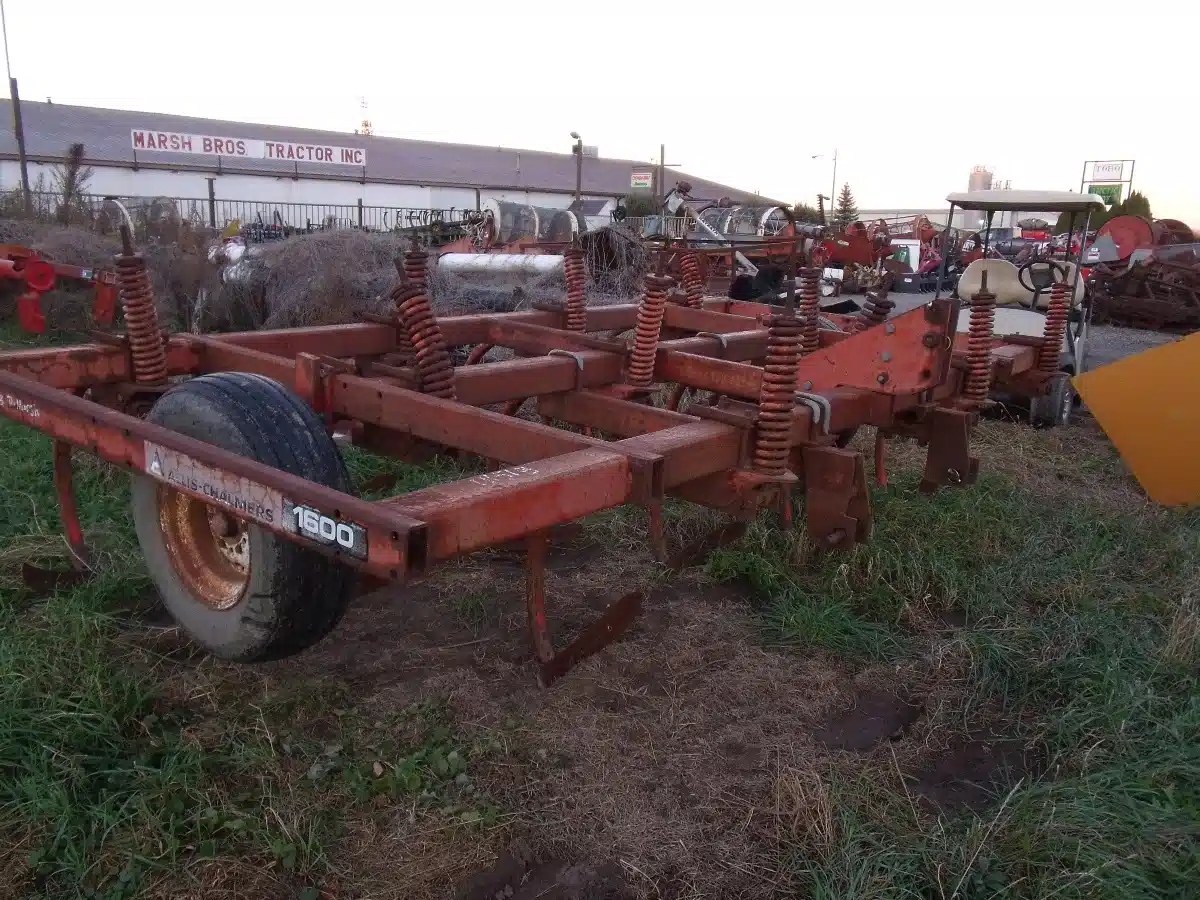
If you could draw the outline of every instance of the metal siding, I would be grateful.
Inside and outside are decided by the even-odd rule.
[[[94,165],[103,161],[133,163],[134,157],[129,134],[134,128],[299,143],[324,143],[365,148],[369,157],[365,178],[468,185],[574,190],[576,161],[573,155],[431,142],[204,119],[181,116],[22,101],[22,112],[29,156],[61,157],[72,142],[84,142],[88,162]],[[630,173],[633,167],[650,168],[639,161],[587,158],[583,167],[583,190],[588,193],[622,195],[629,191]],[[361,168],[337,165],[297,165],[257,159],[222,159],[222,166],[282,176],[298,173],[323,176],[362,177]],[[775,201],[672,170],[667,177],[668,185],[681,178],[692,183],[696,196],[712,200],[727,195],[746,201],[766,203]],[[216,168],[216,160],[210,156],[143,151],[137,161]],[[16,155],[15,137],[9,129],[0,132],[0,154]],[[11,99],[0,99],[0,116],[11,122]]]

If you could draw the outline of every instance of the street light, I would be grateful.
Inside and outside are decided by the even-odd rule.
[[[578,132],[573,131],[569,135],[576,141],[571,150],[576,156],[576,176],[575,199],[580,205],[580,211],[582,214],[581,193],[583,148],[582,139]]]
[[[833,171],[831,185],[830,204],[832,213],[832,205],[836,196],[836,180],[837,160],[838,152],[835,147],[832,157]],[[826,154],[815,154],[810,157],[813,159],[825,158]]]

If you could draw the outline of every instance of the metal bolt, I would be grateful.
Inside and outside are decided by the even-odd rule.
[[[882,385],[887,383],[889,379],[888,373],[884,372],[877,375],[876,380],[878,383]]]
[[[810,391],[813,387],[813,382],[810,380],[804,382],[803,389],[805,391]]]
[[[881,357],[884,362],[890,362],[892,358],[892,354],[888,351],[882,351]]]
[[[888,322],[885,326],[885,332],[888,334],[894,334],[896,331],[896,326],[892,323]]]
[[[923,335],[922,342],[924,346],[931,349],[937,347],[941,341],[941,336],[935,332],[928,332]]]

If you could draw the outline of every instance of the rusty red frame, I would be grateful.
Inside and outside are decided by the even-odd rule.
[[[533,648],[546,682],[621,632],[641,605],[637,595],[626,596],[556,655],[545,616],[543,565],[548,528],[628,502],[650,509],[651,545],[663,556],[661,504],[667,494],[717,508],[743,519],[778,501],[790,516],[792,485],[758,477],[750,464],[768,333],[763,323],[782,310],[765,304],[708,298],[699,309],[667,304],[652,380],[683,392],[711,392],[715,404],[693,403],[685,412],[654,405],[622,384],[628,357],[623,343],[597,334],[634,328],[637,304],[588,308],[585,333],[566,331],[563,312],[546,310],[441,317],[440,328],[449,347],[475,346],[472,363],[454,369],[455,401],[419,393],[416,375],[403,358],[398,322],[379,322],[205,336],[176,334],[165,341],[171,377],[237,370],[265,375],[289,387],[358,445],[393,456],[420,458],[431,449],[451,448],[494,461],[494,470],[378,501],[365,501],[157,426],[123,410],[135,391],[128,341],[0,354],[0,413],[50,435],[56,442],[56,481],[70,545],[77,560],[88,559],[71,492],[69,447],[82,448],[138,475],[154,475],[149,458],[157,448],[179,454],[229,488],[228,497],[262,490],[367,530],[366,555],[359,559],[333,543],[318,542],[184,484],[172,487],[365,572],[373,580],[406,580],[451,557],[522,538],[529,552],[528,605]],[[836,327],[820,329],[820,350],[799,360],[796,388],[804,393],[792,413],[789,466],[805,496],[808,537],[821,548],[849,548],[868,536],[872,517],[861,453],[838,446],[838,437],[865,425],[929,444],[922,489],[972,481],[977,467],[968,445],[976,407],[960,398],[966,346],[954,335],[958,303],[937,301],[855,333],[852,317],[828,317]],[[1036,341],[999,341],[997,380],[1041,391]],[[487,407],[511,407],[531,399],[543,421],[530,421]],[[517,356],[501,362],[483,362],[487,346],[510,348]],[[884,480],[881,440],[875,451],[876,479]]]

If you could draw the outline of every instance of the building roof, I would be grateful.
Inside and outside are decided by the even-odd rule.
[[[133,129],[228,138],[360,148],[367,151],[366,168],[357,166],[229,157],[220,158],[220,172],[256,174],[294,174],[311,177],[429,185],[574,192],[576,171],[574,154],[445,143],[236,122],[172,115],[25,101],[21,103],[27,155],[34,161],[61,160],[72,142],[83,142],[88,164],[142,165],[157,168],[212,171],[218,168],[216,156],[139,150],[135,158],[131,137]],[[629,192],[631,171],[653,169],[649,162],[587,157],[583,161],[582,188],[585,193],[619,196]],[[669,190],[678,179],[690,181],[694,197],[715,200],[728,195],[736,202],[767,204],[779,202],[669,169],[665,179]],[[0,134],[0,158],[15,159],[17,151],[13,130],[5,127]],[[6,123],[12,121],[11,99],[0,99],[0,115]]]

